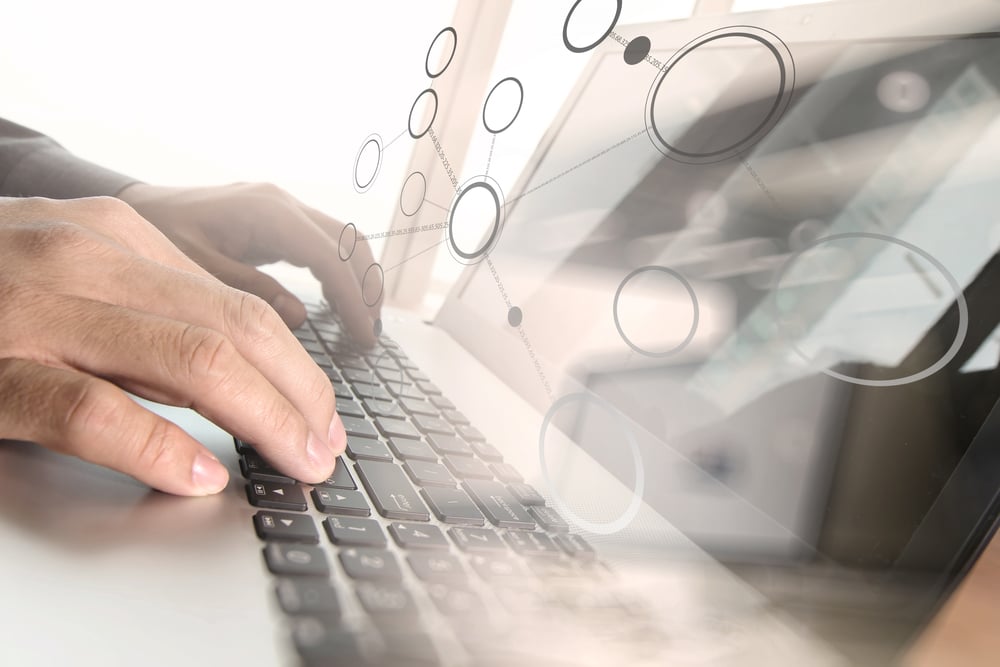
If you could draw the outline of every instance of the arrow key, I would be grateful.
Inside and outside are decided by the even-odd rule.
[[[371,515],[371,510],[364,496],[358,491],[336,489],[314,488],[312,492],[313,500],[317,510],[327,513],[357,516],[367,516]]]
[[[442,532],[436,526],[421,524],[410,524],[397,522],[389,525],[389,531],[393,538],[401,548],[447,549],[449,545]]]
[[[306,511],[307,507],[302,489],[294,484],[285,484],[270,482],[254,481],[246,484],[246,491],[249,502],[256,507],[272,509],[300,511]]]
[[[342,546],[386,547],[387,542],[386,538],[377,521],[366,519],[342,517],[329,517],[323,522],[332,543]]]
[[[421,494],[437,518],[445,523],[462,525],[483,526],[485,522],[484,516],[469,497],[463,490],[452,488],[439,488],[427,487],[421,490]]]
[[[490,530],[457,527],[450,529],[449,533],[458,546],[465,551],[507,551],[507,547],[497,534]]]
[[[272,541],[314,543],[318,543],[318,536],[313,519],[305,515],[263,511],[258,511],[253,518],[255,529],[261,540]]]

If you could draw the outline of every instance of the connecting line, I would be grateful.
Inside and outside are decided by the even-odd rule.
[[[506,205],[509,206],[524,197],[544,187],[574,171],[599,158],[611,151],[646,133],[646,128],[643,129],[629,136],[597,154],[578,164],[571,167],[536,186],[524,192],[513,199],[506,202]]]
[[[395,269],[409,261],[423,254],[432,250],[446,241],[448,239],[442,239],[442,240],[423,250],[411,256],[404,259],[398,263],[388,268],[383,269],[383,275],[386,273]]]
[[[488,176],[492,160],[493,153],[497,135],[493,134],[492,136],[488,158],[485,171],[484,176]]]
[[[404,130],[387,144],[382,148],[383,152],[385,150],[394,143],[405,134],[408,132],[405,128]]]
[[[449,161],[445,155],[439,139],[433,129],[429,127],[428,134],[431,139],[436,152],[457,194],[459,190],[459,184],[455,173]]]
[[[447,222],[443,223],[433,224],[390,230],[383,232],[366,235],[359,237],[359,240],[370,240],[396,236],[410,234],[439,229],[443,229],[447,227]]]
[[[784,218],[788,218],[776,199],[756,171],[750,164],[747,159],[742,158],[741,162],[763,194],[767,197],[776,212]]]
[[[434,202],[427,199],[424,199],[423,201],[447,213],[450,213],[449,209]]]

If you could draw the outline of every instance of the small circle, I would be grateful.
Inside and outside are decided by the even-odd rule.
[[[376,263],[371,264],[366,270],[363,276],[361,287],[363,301],[368,307],[373,307],[378,303],[382,296],[384,287],[384,272],[380,264]],[[372,299],[367,296],[375,289],[375,295]],[[378,286],[374,288],[369,286],[373,284]],[[371,283],[373,279],[377,283]]]
[[[568,13],[564,22],[562,33],[563,42],[567,49],[575,53],[584,53],[598,46],[614,29],[620,16],[623,4],[622,0],[616,0],[613,17],[607,27],[598,38],[590,43],[583,46],[578,46],[572,42],[569,36],[570,27],[570,23],[575,13],[583,0],[576,0]],[[597,0],[588,0],[591,7],[596,6]],[[601,23],[603,26],[603,19]]]
[[[408,176],[401,188],[399,202],[401,212],[407,217],[411,217],[417,213],[421,207],[426,194],[426,179],[421,172],[415,171]]]
[[[498,82],[490,91],[483,106],[482,117],[484,127],[493,134],[498,134],[509,128],[516,119],[522,109],[524,92],[522,84],[517,78],[507,77]],[[493,99],[493,105],[489,104]]]
[[[684,349],[693,339],[698,328],[700,313],[697,297],[691,285],[684,276],[672,269],[660,266],[646,266],[637,269],[628,274],[622,281],[616,291],[613,302],[613,318],[616,329],[623,340],[631,349],[645,356],[655,358],[663,358],[677,353]],[[656,351],[645,349],[634,342],[625,332],[622,325],[619,311],[622,294],[628,284],[638,276],[648,272],[661,272],[673,277],[680,282],[690,297],[693,311],[690,329],[684,339],[678,344],[668,350]]]
[[[408,120],[408,132],[413,139],[418,139],[425,135],[431,128],[436,117],[438,109],[438,97],[436,91],[430,88],[422,91],[415,100],[411,108]],[[430,120],[423,129],[414,130],[414,114],[422,99],[429,95],[429,101],[424,104],[433,103],[433,109]]]
[[[380,336],[383,330],[383,323],[381,318],[376,318],[373,324],[373,332],[376,337]]]
[[[457,46],[457,34],[454,28],[449,26],[441,30],[432,41],[425,58],[425,72],[429,78],[436,78],[442,74],[450,65],[454,57]],[[437,69],[432,70],[431,65],[431,58],[436,46],[443,37],[448,43],[442,42],[442,53],[448,53],[444,65]]]
[[[382,138],[377,134],[371,134],[364,140],[357,154],[354,166],[354,189],[360,193],[366,192],[373,184],[381,168],[383,148]]]
[[[479,176],[468,181],[461,186],[450,208],[446,229],[449,249],[455,258],[462,263],[470,264],[480,261],[495,246],[503,227],[505,207],[502,191],[496,181],[486,176]]]
[[[931,95],[930,86],[926,78],[914,72],[902,70],[893,72],[886,75],[879,81],[877,88],[877,97],[885,108],[898,113],[912,113],[923,109],[929,102]]]
[[[630,524],[640,509],[644,492],[644,465],[639,447],[634,435],[619,411],[602,399],[589,393],[576,393],[566,395],[557,400],[548,410],[542,422],[539,437],[539,455],[541,471],[553,503],[560,512],[581,528],[596,534],[612,534],[620,531]],[[621,516],[613,521],[599,523],[585,520],[570,509],[558,493],[549,471],[545,456],[545,443],[548,426],[558,411],[565,406],[577,402],[590,402],[610,415],[615,422],[617,429],[626,441],[633,457],[635,481],[631,501]]]
[[[649,54],[651,47],[651,43],[648,37],[644,36],[640,36],[630,41],[626,47],[624,53],[624,61],[629,65],[634,65],[643,61]]]
[[[515,328],[521,325],[523,318],[522,310],[518,306],[514,306],[509,309],[507,318],[510,326]]]
[[[355,250],[357,243],[357,227],[352,223],[348,223],[341,231],[338,246],[338,255],[342,261],[346,261],[350,260]],[[345,246],[345,234],[350,229],[351,231],[351,239],[349,251],[345,254],[344,250]]]

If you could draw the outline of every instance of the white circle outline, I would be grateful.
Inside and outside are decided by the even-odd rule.
[[[506,217],[506,202],[504,193],[495,179],[485,175],[480,175],[472,178],[463,183],[457,191],[450,205],[445,232],[449,252],[455,260],[462,264],[470,265],[480,262],[496,246],[502,233]],[[497,213],[490,236],[480,248],[471,253],[467,253],[459,249],[453,238],[452,230],[456,206],[467,191],[473,187],[485,186],[496,199],[497,207]]]
[[[688,280],[681,274],[675,270],[660,265],[648,265],[634,270],[627,275],[619,285],[614,296],[612,312],[614,324],[622,340],[635,352],[651,358],[664,358],[678,353],[687,347],[693,339],[697,332],[700,320],[700,309],[696,293]],[[651,271],[657,271],[665,273],[675,278],[683,286],[690,296],[693,308],[692,323],[687,335],[680,343],[665,351],[655,352],[641,348],[626,335],[620,321],[620,317],[618,312],[620,297],[627,283],[640,274]]]

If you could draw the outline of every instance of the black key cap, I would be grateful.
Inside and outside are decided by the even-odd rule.
[[[529,484],[521,483],[512,483],[508,485],[508,489],[511,493],[521,504],[526,506],[541,505],[545,505],[545,500],[537,490]]]
[[[295,578],[286,578],[278,581],[276,588],[276,592],[280,605],[286,613],[295,615],[302,614],[320,614],[326,616],[340,616],[340,606],[335,590],[328,582],[319,579]]]
[[[390,393],[380,386],[363,383],[354,383],[353,387],[355,394],[361,398],[371,398],[388,401],[392,401],[393,397]]]
[[[427,439],[433,448],[441,455],[452,454],[463,456],[473,456],[473,450],[469,444],[458,438],[453,435],[434,434],[430,434]]]
[[[485,529],[456,527],[449,530],[449,533],[458,546],[465,551],[507,551],[506,546],[497,534],[491,530]]]
[[[339,372],[334,368],[322,367],[322,369],[330,381],[338,383],[343,383],[343,378]]]
[[[391,552],[381,549],[359,548],[352,547],[342,550],[338,556],[345,571],[353,579],[371,579],[397,581],[401,580],[402,574],[395,556]]]
[[[416,386],[408,384],[401,384],[397,382],[387,382],[386,387],[389,391],[391,393],[398,398],[405,397],[417,400],[425,400],[425,394]]]
[[[387,417],[376,417],[374,421],[379,431],[384,435],[388,437],[393,436],[415,439],[421,438],[421,433],[411,424],[406,420]]]
[[[329,667],[334,660],[343,665],[359,665],[365,663],[355,636],[338,625],[328,623],[318,618],[306,616],[294,624],[292,635],[294,645],[304,667]]]
[[[416,576],[423,581],[434,582],[460,580],[465,578],[466,574],[459,560],[453,556],[445,553],[428,552],[424,553],[416,552],[408,555],[407,560]]]
[[[482,578],[492,580],[524,576],[525,572],[519,565],[511,560],[488,555],[476,554],[470,556],[469,561],[473,568]]]
[[[387,542],[386,538],[377,520],[343,517],[328,517],[324,522],[325,529],[331,541],[340,546],[386,547]]]
[[[338,400],[354,400],[354,395],[347,385],[333,380],[332,385],[335,395]]]
[[[300,342],[312,341],[316,341],[318,340],[315,334],[307,324],[303,324],[291,331]]]
[[[390,388],[411,384],[410,380],[400,368],[396,367],[391,367],[381,360],[376,364],[375,373],[380,381]]]
[[[272,467],[257,454],[253,452],[248,451],[241,456],[239,462],[241,472],[245,478],[254,481],[273,482],[281,484],[293,484],[295,480],[281,473]]]
[[[503,457],[500,451],[495,447],[488,443],[479,441],[471,443],[473,449],[478,456],[484,460],[490,462],[501,462]]]
[[[325,357],[325,350],[321,344],[315,339],[309,340],[304,340],[300,338],[299,341],[303,348],[312,354],[314,354]]]
[[[547,530],[557,532],[568,532],[569,526],[567,522],[553,509],[546,506],[535,506],[528,509],[529,512],[535,519],[541,527]]]
[[[392,461],[392,456],[387,447],[381,442],[372,438],[353,436],[348,435],[346,452],[349,457],[356,460],[360,459],[364,459],[388,461]]]
[[[263,540],[270,541],[313,543],[318,543],[318,534],[313,519],[307,515],[282,513],[266,511],[259,511],[254,515],[253,520],[257,535]]]
[[[458,425],[455,429],[458,434],[463,438],[470,441],[485,441],[486,439],[484,435],[476,428],[470,425]]]
[[[296,484],[284,484],[265,482],[249,482],[246,487],[246,492],[250,503],[257,507],[282,510],[305,511],[307,507],[302,489]]]
[[[347,463],[342,457],[338,457],[336,463],[333,474],[327,480],[313,485],[319,487],[353,490],[357,488],[355,483],[348,469]]]
[[[421,431],[425,433],[439,433],[449,435],[454,433],[453,428],[442,418],[425,415],[415,414],[412,418],[414,422]]]
[[[418,389],[426,395],[439,395],[442,393],[440,389],[430,381],[417,381],[416,385]]]
[[[438,457],[436,453],[425,443],[419,440],[415,440],[404,438],[389,438],[389,447],[397,457],[406,460],[420,460],[436,462]]]
[[[403,468],[415,484],[423,486],[437,486],[454,487],[456,483],[454,478],[448,470],[442,465],[435,462],[431,462],[416,460],[412,460],[404,463]]]
[[[381,515],[391,519],[429,521],[430,517],[429,513],[403,472],[401,468],[391,463],[370,461],[359,461],[355,467]]]
[[[518,554],[529,556],[556,556],[561,555],[561,551],[555,544],[550,537],[543,533],[523,531],[510,531],[503,537]]]
[[[443,396],[437,395],[429,397],[431,402],[438,408],[442,410],[453,410],[457,407],[449,400]]]
[[[371,510],[363,495],[358,491],[318,488],[314,488],[312,492],[313,499],[317,510],[327,513],[355,516],[370,516]]]
[[[505,482],[519,482],[523,481],[523,478],[517,470],[512,465],[505,463],[494,463],[488,466],[498,480]]]
[[[386,583],[367,582],[357,586],[357,594],[363,608],[370,614],[374,616],[411,614],[415,612],[415,606],[411,596],[407,591],[398,585]]]
[[[365,411],[361,404],[354,400],[349,398],[347,399],[341,399],[336,401],[336,409],[339,414],[343,416],[348,416],[357,418],[361,418],[365,416]]]
[[[469,420],[460,412],[456,410],[444,410],[440,415],[453,424],[470,424]]]
[[[440,529],[433,525],[397,523],[389,525],[389,531],[396,543],[402,548],[437,549],[448,549],[448,543]]]
[[[363,403],[368,413],[375,417],[382,416],[400,418],[405,418],[407,414],[400,405],[394,402],[375,399],[364,399]]]
[[[482,617],[485,613],[485,607],[480,597],[463,585],[454,583],[447,584],[443,583],[436,583],[427,586],[428,595],[441,613],[447,616],[464,616],[468,615]]]
[[[249,444],[234,437],[234,442],[237,453],[242,454],[248,453],[246,452],[256,453],[256,450]]]
[[[372,438],[377,438],[378,434],[373,425],[365,420],[359,418],[342,415],[341,419],[348,435]]]
[[[477,526],[484,526],[485,518],[473,502],[463,490],[454,488],[433,488],[429,487],[421,490],[421,494],[434,514],[440,521],[451,524]]]
[[[334,351],[331,355],[338,367],[344,370],[351,369],[355,369],[364,371],[368,371],[368,366],[362,357],[356,355],[348,354],[338,351]]]
[[[595,559],[596,555],[595,551],[591,545],[578,535],[572,534],[557,535],[553,538],[554,542],[570,556],[587,561]]]
[[[527,513],[523,506],[516,501],[503,484],[494,481],[482,480],[467,480],[462,485],[486,516],[489,521],[495,525],[508,528],[518,528],[530,530],[535,527],[535,522]]]
[[[407,412],[413,415],[418,414],[432,416],[438,416],[439,412],[437,408],[427,401],[419,400],[404,397],[399,399],[399,401]]]
[[[321,353],[310,353],[310,356],[317,365],[325,371],[334,369],[333,361],[324,353],[320,352]]]
[[[272,573],[280,575],[329,577],[329,567],[325,556],[322,550],[314,546],[295,544],[269,543],[264,547],[264,555],[267,567]]]
[[[345,379],[353,384],[358,382],[375,385],[378,384],[375,374],[371,369],[366,369],[362,370],[353,368],[344,368],[343,375]]]
[[[445,464],[452,473],[457,477],[461,479],[468,479],[472,478],[483,479],[492,479],[493,475],[490,469],[482,462],[477,459],[457,456],[453,455],[446,455],[444,458]]]

